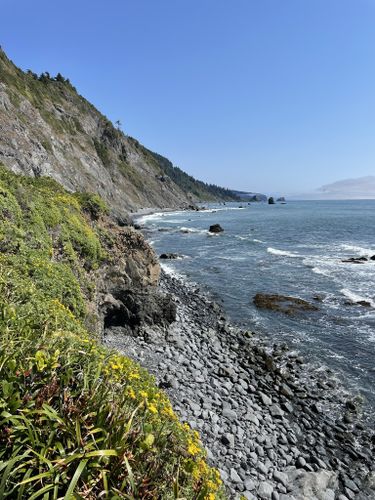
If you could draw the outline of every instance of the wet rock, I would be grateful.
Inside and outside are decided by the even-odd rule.
[[[360,257],[353,257],[346,259],[345,259],[340,262],[347,263],[362,264],[368,260],[366,257],[362,256]]]
[[[159,257],[159,258],[164,260],[168,259],[171,260],[180,259],[183,257],[179,254],[175,253],[162,253]]]
[[[261,309],[266,309],[283,313],[287,315],[294,315],[302,312],[311,311],[318,311],[318,307],[302,299],[295,297],[271,294],[257,293],[254,298],[253,301],[256,306]]]
[[[372,304],[368,301],[364,300],[360,300],[355,303],[364,307],[372,307]]]
[[[209,227],[209,232],[212,233],[219,233],[224,231],[224,229],[219,225],[221,224],[214,224]]]

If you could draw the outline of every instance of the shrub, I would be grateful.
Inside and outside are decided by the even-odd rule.
[[[221,498],[223,494],[218,473],[207,465],[198,434],[179,422],[166,395],[158,389],[153,378],[134,362],[116,352],[107,350],[86,328],[85,292],[93,278],[85,270],[99,264],[104,250],[98,226],[83,213],[84,206],[103,208],[99,199],[90,195],[71,195],[50,179],[31,179],[14,175],[0,167],[1,198],[0,243],[0,447],[0,498],[69,498],[153,499],[186,498],[198,500]]]
[[[107,205],[99,195],[92,193],[82,192],[75,194],[83,210],[89,213],[94,220],[98,220],[102,215],[108,214],[109,211]]]

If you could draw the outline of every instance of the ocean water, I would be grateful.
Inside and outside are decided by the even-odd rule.
[[[166,271],[176,273],[210,291],[223,306],[232,321],[268,337],[275,342],[284,341],[301,352],[312,364],[331,367],[347,385],[364,396],[369,411],[375,410],[375,261],[358,264],[342,263],[344,258],[375,255],[375,201],[298,201],[275,205],[259,204],[244,205],[240,209],[238,203],[210,207],[208,211],[155,214],[140,219],[147,229],[147,235],[157,253],[170,252],[182,254],[184,259],[166,261],[162,264]],[[288,295],[304,299],[318,306],[320,311],[291,317],[275,312],[256,309],[252,299],[257,292]],[[225,232],[214,236],[208,233],[209,225],[219,223]],[[361,300],[367,301],[371,307],[355,304]]]

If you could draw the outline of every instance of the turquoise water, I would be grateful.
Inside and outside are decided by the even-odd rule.
[[[277,341],[285,341],[298,349],[312,362],[331,367],[352,386],[358,388],[368,401],[370,407],[375,407],[375,261],[358,264],[342,263],[344,258],[375,255],[375,201],[305,201],[274,205],[258,204],[246,205],[241,209],[238,204],[214,207],[210,211],[166,213],[144,217],[142,221],[150,231],[148,236],[157,253],[172,252],[183,254],[184,258],[163,264],[167,271],[177,273],[207,288],[221,302],[232,321],[252,329]],[[300,297],[319,306],[319,312],[290,317],[278,313],[258,310],[251,301],[257,292],[273,293]],[[217,236],[209,236],[207,229],[217,222],[226,230]],[[372,307],[354,304],[361,300],[367,301]]]

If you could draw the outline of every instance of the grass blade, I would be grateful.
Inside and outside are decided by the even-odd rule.
[[[77,468],[70,483],[69,487],[64,497],[64,500],[71,500],[71,498],[77,483],[88,461],[88,459],[86,459],[81,462],[80,463]]]

